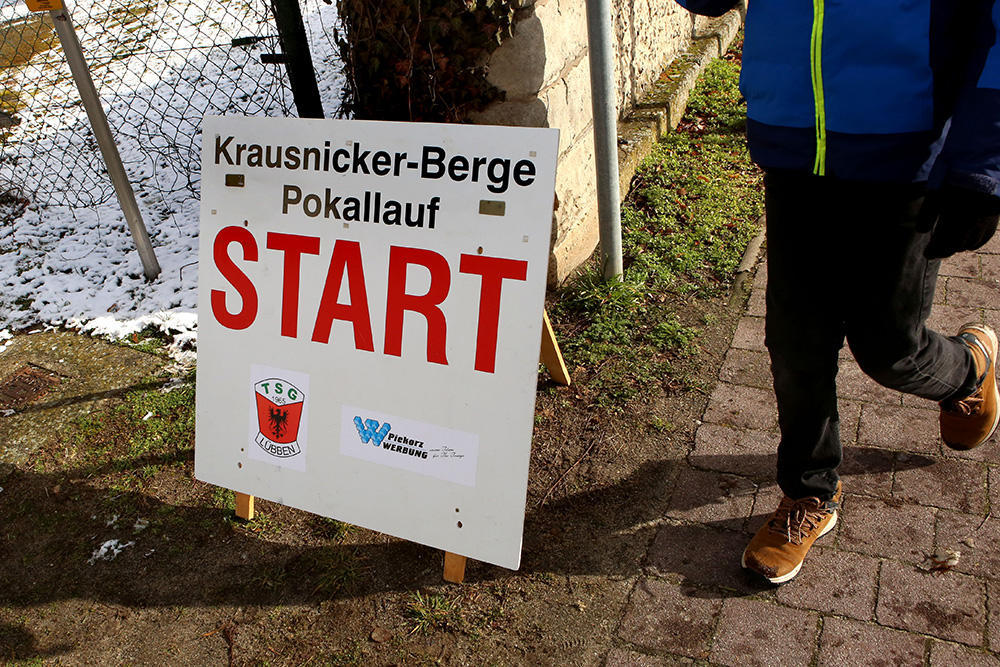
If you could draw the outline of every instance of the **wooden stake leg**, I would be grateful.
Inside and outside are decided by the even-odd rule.
[[[254,515],[254,496],[247,494],[236,492],[236,516],[242,519],[249,521],[253,519]]]
[[[466,557],[455,554],[445,551],[444,572],[443,577],[445,581],[452,583],[462,583],[464,580],[466,561]]]
[[[541,359],[555,382],[568,386],[571,384],[571,379],[553,330],[547,311],[543,311],[543,329],[541,345]]]

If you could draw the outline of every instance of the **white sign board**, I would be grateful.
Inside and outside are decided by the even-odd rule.
[[[240,117],[205,117],[203,128],[196,476],[204,481],[508,568],[519,566],[551,225],[559,131],[550,129]]]

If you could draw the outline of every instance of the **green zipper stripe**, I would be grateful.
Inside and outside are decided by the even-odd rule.
[[[825,102],[822,71],[822,54],[824,11],[824,0],[814,0],[814,19],[812,28],[811,49],[811,71],[816,117],[816,155],[814,167],[814,173],[821,176],[825,175],[826,167],[826,123]]]

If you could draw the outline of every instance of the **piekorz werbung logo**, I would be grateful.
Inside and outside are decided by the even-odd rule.
[[[254,386],[256,397],[257,423],[259,431],[255,440],[262,450],[275,457],[286,458],[294,456],[302,452],[298,439],[305,396],[304,392],[290,382],[279,378],[270,378],[257,382]]]
[[[392,433],[392,425],[388,422],[381,423],[377,420],[369,418],[364,420],[359,416],[354,416],[353,421],[363,444],[373,444],[373,445],[395,453],[402,454],[424,459],[428,459],[428,453],[425,449],[425,445],[423,441],[400,434]]]
[[[478,450],[478,435],[369,409],[341,405],[340,450],[342,455],[426,476],[470,486],[476,486]]]

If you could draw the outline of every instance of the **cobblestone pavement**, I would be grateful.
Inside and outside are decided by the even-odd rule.
[[[765,262],[757,268],[749,301],[723,364],[684,471],[679,475],[669,509],[648,556],[645,572],[633,592],[607,667],[656,667],[685,664],[787,666],[928,665],[932,667],[1000,665],[1000,517],[992,516],[992,506],[1000,506],[1000,445],[995,438],[974,452],[954,452],[939,442],[936,403],[886,390],[863,375],[845,347],[838,380],[845,457],[842,472],[845,496],[838,526],[812,549],[800,575],[785,586],[772,587],[743,573],[738,562],[744,546],[781,497],[773,480],[777,439],[777,418],[763,336]],[[939,331],[954,332],[967,321],[981,321],[1000,330],[1000,238],[994,238],[985,248],[944,261],[930,324]],[[957,565],[946,571],[930,571],[933,554],[941,557],[950,550],[961,552]]]

